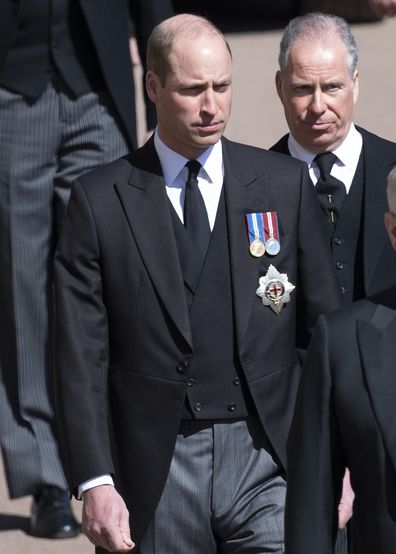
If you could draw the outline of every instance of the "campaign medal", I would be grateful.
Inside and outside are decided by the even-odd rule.
[[[249,250],[253,257],[262,257],[264,254],[266,249],[265,244],[265,239],[263,219],[263,214],[259,213],[246,213],[246,219],[249,242]]]
[[[283,305],[290,301],[290,294],[295,287],[293,284],[288,281],[287,273],[279,273],[277,269],[271,264],[265,276],[260,277],[259,282],[259,286],[255,293],[262,299],[263,306],[268,306],[277,314],[279,314],[283,307]]]
[[[255,257],[260,257],[264,255],[265,251],[265,245],[260,239],[256,238],[250,243],[250,245],[249,249],[251,254]]]
[[[279,229],[278,225],[278,221],[276,212],[264,212],[263,215],[264,227],[266,242],[266,250],[268,254],[274,256],[278,254],[280,250]]]

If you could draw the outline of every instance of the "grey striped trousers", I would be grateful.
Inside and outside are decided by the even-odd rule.
[[[52,256],[56,231],[63,217],[69,196],[71,181],[86,171],[127,153],[127,145],[110,110],[106,94],[89,93],[76,99],[71,98],[61,84],[50,84],[44,94],[35,102],[28,101],[21,96],[0,88],[0,439],[10,498],[31,494],[46,484],[67,488],[59,454],[54,421],[54,401],[52,391]]]
[[[282,470],[273,459],[267,438],[257,418],[249,418],[248,420],[215,422],[192,434],[187,431],[189,423],[185,422],[178,437],[167,482],[152,522],[139,548],[139,554],[217,554],[262,554],[266,553],[283,554],[283,525],[286,484]],[[133,514],[132,510],[132,533],[133,537]]]

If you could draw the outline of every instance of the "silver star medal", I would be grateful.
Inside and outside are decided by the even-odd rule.
[[[270,306],[273,311],[278,315],[282,309],[283,305],[290,301],[290,294],[295,287],[293,284],[288,281],[287,273],[279,273],[277,269],[272,265],[270,265],[265,276],[260,277],[259,282],[259,286],[255,293],[262,298],[263,306]]]

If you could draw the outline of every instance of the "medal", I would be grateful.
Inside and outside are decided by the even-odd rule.
[[[267,253],[273,256],[277,255],[279,253],[280,249],[280,245],[279,241],[272,237],[270,237],[266,242],[266,249]]]
[[[280,251],[280,247],[279,232],[277,216],[276,212],[265,212],[263,215],[264,222],[264,226],[266,241],[266,250],[268,254],[273,256],[277,255]]]
[[[265,237],[263,219],[261,213],[246,213],[246,219],[249,242],[249,250],[252,256],[257,257],[262,257],[265,252]]]
[[[266,253],[272,256],[277,255],[280,251],[281,245],[280,247],[278,220],[276,212],[264,212],[262,213],[250,213],[246,214],[246,219],[249,242],[249,250],[252,256],[257,257],[261,257]]]
[[[264,244],[260,239],[256,238],[250,244],[250,245],[249,249],[251,254],[255,257],[260,257],[264,255],[266,248]]]
[[[281,312],[283,305],[288,303],[290,300],[290,293],[294,290],[295,286],[291,283],[288,280],[287,274],[283,273],[279,273],[277,269],[272,265],[268,269],[267,274],[259,279],[259,286],[255,293],[262,299],[263,306],[269,306],[277,315]]]
[[[282,302],[285,292],[285,288],[282,282],[278,279],[270,279],[265,286],[264,293],[267,298],[270,302],[274,304],[274,311],[277,311],[278,306]]]

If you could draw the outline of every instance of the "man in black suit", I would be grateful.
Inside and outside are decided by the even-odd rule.
[[[169,552],[173,554],[283,552],[283,511],[285,491],[285,447],[300,371],[296,350],[296,328],[310,330],[318,315],[338,305],[338,291],[324,235],[318,221],[320,214],[305,165],[296,160],[230,141],[222,137],[230,114],[232,66],[230,49],[220,31],[204,18],[181,13],[157,26],[149,39],[147,91],[157,110],[158,126],[154,136],[142,149],[76,180],[55,260],[58,389],[66,459],[71,489],[83,498],[83,530],[100,551],[129,550],[133,545],[129,529],[140,553]]]
[[[396,467],[395,400],[396,374],[395,370],[396,352],[396,286],[394,282],[391,287],[320,319],[307,354],[288,445],[288,485],[286,515],[286,554],[327,553],[332,552],[337,524],[337,508],[345,466],[351,469],[351,482],[356,494],[353,523],[350,536],[352,552],[392,554],[396,551]],[[392,169],[388,181],[389,212],[385,214],[385,223],[393,249],[396,250],[396,169]]]
[[[383,139],[353,124],[353,112],[358,95],[357,45],[349,27],[342,18],[318,13],[311,13],[289,21],[281,40],[279,58],[280,69],[276,75],[277,91],[282,103],[290,132],[271,148],[306,162],[322,211],[322,222],[325,227],[344,303],[348,304],[389,286],[396,281],[396,262],[383,225],[383,214],[386,209],[386,178],[391,168],[396,162],[396,144]],[[340,507],[340,527],[350,518],[353,495],[346,477],[344,495]]]
[[[283,105],[290,132],[271,149],[291,155],[306,162],[322,208],[323,220],[331,247],[333,260],[345,304],[361,298],[392,285],[396,280],[396,258],[393,254],[382,221],[386,206],[386,177],[396,161],[396,144],[381,138],[353,124],[353,110],[358,97],[357,49],[354,37],[345,21],[335,16],[320,14],[309,14],[292,20],[286,28],[281,41],[279,59],[280,69],[276,75],[277,91]],[[334,153],[335,158],[329,157],[328,153]]]
[[[82,173],[126,153],[137,146],[134,87],[129,47],[129,21],[131,15],[143,60],[148,34],[157,23],[172,13],[168,0],[147,0],[140,2],[121,0],[0,0],[0,325],[0,440],[10,498],[33,495],[31,529],[34,535],[56,538],[73,536],[80,530],[70,511],[66,482],[60,460],[55,435],[52,390],[52,292],[51,288],[53,243],[67,204],[72,180]],[[148,128],[155,127],[155,113],[149,104],[147,115]]]

